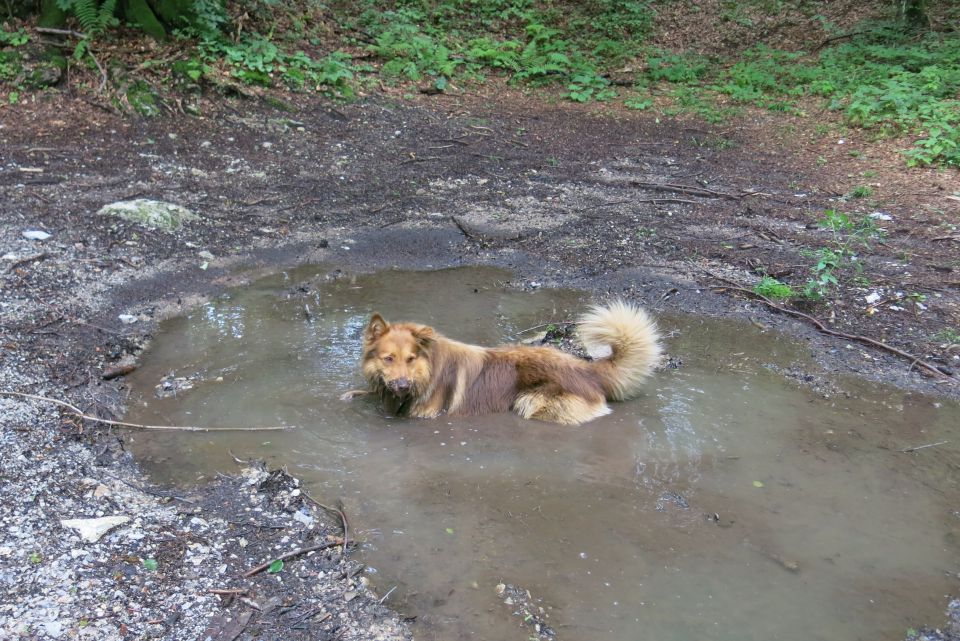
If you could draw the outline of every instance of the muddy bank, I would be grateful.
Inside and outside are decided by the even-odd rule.
[[[822,383],[828,395],[835,376],[851,374],[927,393],[957,396],[956,384],[920,373],[902,358],[851,342],[829,338],[748,298],[738,298],[718,276],[750,287],[757,263],[782,273],[806,262],[801,250],[824,242],[824,231],[807,226],[839,196],[835,188],[772,141],[756,138],[750,127],[725,134],[735,145],[708,144],[714,135],[695,124],[592,115],[573,108],[549,110],[445,101],[428,106],[397,105],[381,100],[338,107],[307,100],[291,114],[247,103],[210,104],[205,118],[152,121],[119,118],[84,104],[38,95],[36,104],[8,109],[0,133],[0,257],[3,389],[67,400],[89,414],[119,418],[126,394],[123,377],[105,380],[102,373],[126,356],[136,357],[159,316],[177,313],[225,286],[304,262],[323,262],[349,273],[394,266],[421,269],[476,263],[511,268],[521,290],[560,284],[639,300],[655,310],[734,317],[807,342],[816,368],[794,374],[801,381]],[[335,519],[292,498],[293,487],[277,494],[228,481],[178,498],[147,485],[123,450],[124,431],[79,421],[50,404],[6,396],[2,400],[3,501],[0,510],[8,536],[0,550],[1,631],[26,638],[202,638],[276,638],[325,633],[342,638],[406,638],[400,619],[381,608],[333,547],[293,561],[285,572],[257,574],[252,584],[225,582],[253,562],[339,536]],[[921,305],[868,314],[857,284],[827,308],[815,310],[837,328],[886,341],[934,363],[949,375],[957,366],[956,348],[932,338],[957,323],[957,289],[950,241],[935,241],[941,220],[906,224],[914,202],[888,205],[897,223],[867,261],[886,291],[926,291]],[[186,206],[200,217],[171,232],[97,213],[105,203],[147,197]],[[93,543],[85,543],[60,520],[115,515],[132,518]],[[248,523],[217,500],[225,487],[262,510]],[[931,201],[940,197],[937,174],[915,174]],[[262,586],[285,580],[295,572],[283,595]],[[25,230],[50,234],[43,241],[24,237]],[[667,193],[650,183],[685,185]],[[328,505],[338,497],[314,497]],[[219,594],[214,589],[250,591]]]

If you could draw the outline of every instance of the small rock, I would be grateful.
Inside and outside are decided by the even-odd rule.
[[[198,252],[198,256],[208,261],[214,260],[215,256],[211,252],[207,250],[203,250]]]
[[[63,629],[63,625],[58,621],[47,621],[43,623],[43,625],[46,634],[52,637],[58,637],[62,635]]]
[[[27,239],[32,240],[43,241],[48,239],[52,236],[50,233],[40,230],[26,230],[22,232],[22,236]]]
[[[124,324],[131,324],[136,323],[138,319],[137,316],[132,315],[128,314],[119,314],[118,319]]]
[[[71,519],[61,520],[61,525],[70,528],[77,530],[84,541],[91,543],[97,542],[104,535],[111,530],[130,521],[130,517],[124,516],[107,516],[105,517],[86,519]]]
[[[200,217],[188,209],[176,204],[148,199],[136,199],[129,201],[120,201],[106,205],[99,210],[97,214],[114,216],[152,228],[170,232],[176,231],[187,221],[195,220]]]

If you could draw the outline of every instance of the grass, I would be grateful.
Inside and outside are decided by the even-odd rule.
[[[796,297],[796,291],[789,285],[769,276],[764,276],[758,284],[754,287],[753,291],[757,294],[773,300],[786,300]]]

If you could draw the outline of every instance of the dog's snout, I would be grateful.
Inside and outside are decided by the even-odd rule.
[[[408,378],[404,377],[402,378],[395,379],[387,385],[395,392],[400,393],[405,393],[410,391],[411,387],[411,382]]]

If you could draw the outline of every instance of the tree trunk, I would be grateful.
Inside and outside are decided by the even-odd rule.
[[[921,29],[929,27],[929,19],[927,13],[927,0],[898,0],[898,11],[900,19],[911,28]]]

